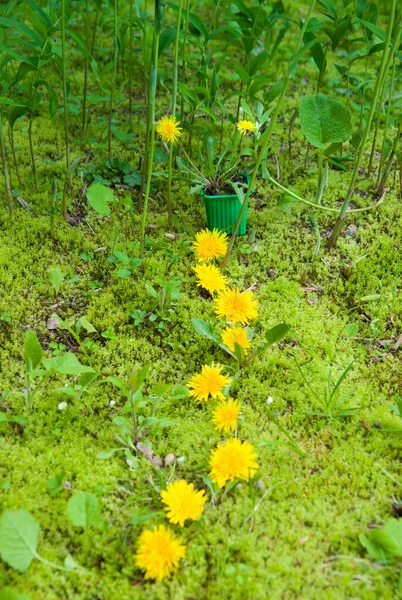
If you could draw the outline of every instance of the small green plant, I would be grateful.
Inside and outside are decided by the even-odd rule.
[[[244,363],[246,356],[244,349],[237,343],[235,343],[234,351],[231,351],[226,345],[222,343],[222,338],[220,333],[216,332],[210,324],[202,319],[192,318],[192,323],[193,327],[197,333],[215,343],[232,357],[238,361],[239,368]],[[266,343],[255,350],[250,352],[250,359],[264,352],[274,344],[278,342],[286,336],[290,329],[289,325],[283,323],[275,326],[265,332]],[[253,339],[254,335],[253,331],[247,326],[247,337],[249,340]]]
[[[331,368],[329,369],[326,384],[321,394],[315,391],[306,377],[304,372],[295,355],[294,356],[295,362],[300,373],[308,388],[317,401],[318,405],[322,407],[322,411],[305,411],[306,414],[332,419],[340,419],[349,417],[361,411],[363,407],[346,407],[347,402],[354,393],[357,388],[352,388],[349,392],[343,395],[340,394],[340,388],[343,382],[354,365],[354,360],[347,366],[337,380],[333,381]]]
[[[50,282],[55,291],[55,295],[58,296],[62,285],[65,281],[65,276],[66,278],[67,273],[61,270],[60,267],[52,267],[48,269],[48,274]]]
[[[108,459],[118,452],[123,452],[130,468],[138,468],[138,455],[144,455],[156,466],[152,450],[152,443],[149,437],[150,433],[157,434],[163,429],[173,424],[172,420],[157,415],[160,404],[166,398],[171,398],[175,400],[179,400],[188,396],[189,391],[184,385],[160,384],[153,387],[150,394],[144,396],[143,391],[145,379],[151,366],[147,365],[141,369],[133,371],[126,381],[113,376],[103,380],[102,384],[110,383],[121,391],[126,400],[125,404],[122,410],[122,414],[113,418],[113,422],[117,429],[116,440],[120,443],[119,447],[98,453],[97,458],[102,459]]]
[[[16,510],[5,510],[2,515],[0,521],[0,554],[3,561],[11,567],[23,573],[27,571],[33,559],[35,559],[54,569],[68,572],[73,571],[85,572],[85,570],[76,563],[70,555],[65,558],[64,565],[59,565],[49,561],[40,555],[37,551],[39,540],[40,526],[37,520],[32,516],[30,512],[24,509]]]
[[[360,534],[359,538],[362,545],[376,562],[388,564],[389,563],[400,562],[402,558],[402,520],[393,518],[388,520],[382,528],[378,528],[372,529],[368,535]]]
[[[118,266],[117,272],[117,276],[123,279],[128,277],[143,263],[143,259],[135,257],[131,257],[123,251],[114,249],[112,254],[108,257],[108,261],[114,263]]]
[[[88,540],[87,533],[89,528],[93,527],[104,528],[104,523],[101,519],[101,508],[98,496],[89,492],[82,491],[73,495],[68,502],[67,509],[67,514],[70,521],[74,527],[79,527],[83,529],[87,540]]]
[[[59,328],[67,330],[74,339],[85,356],[89,358],[91,353],[95,352],[99,346],[90,338],[82,339],[82,336],[84,332],[88,334],[97,333],[96,329],[88,320],[85,315],[76,319],[76,317],[72,317],[66,320],[61,319],[56,313],[52,314],[52,319],[57,322]]]
[[[50,358],[43,358],[43,350],[34,331],[28,331],[25,338],[24,349],[26,373],[26,388],[24,393],[12,392],[14,394],[19,394],[25,398],[26,405],[30,410],[33,408],[36,395],[39,390],[48,379],[55,374],[59,374],[76,375],[85,373],[90,374],[96,373],[92,368],[81,364],[73,353],[67,352],[64,354]],[[38,382],[35,387],[32,387],[32,380],[37,378]]]
[[[241,146],[244,138],[249,139],[247,136],[242,136],[240,132],[236,130],[230,143],[220,153],[217,149],[218,141],[211,132],[205,134],[203,140],[203,151],[200,155],[199,164],[203,165],[202,170],[196,166],[195,162],[189,156],[182,146],[181,150],[186,160],[184,160],[178,155],[176,159],[177,164],[181,171],[189,175],[192,185],[189,193],[195,193],[203,190],[209,195],[232,194],[237,192],[239,188],[247,188],[247,183],[243,175],[240,174],[242,161],[242,151]]]
[[[134,320],[134,325],[138,326],[143,324],[147,318],[159,330],[163,330],[171,321],[171,315],[175,310],[177,303],[184,295],[181,291],[182,280],[177,279],[167,280],[157,279],[155,287],[145,283],[146,291],[156,300],[154,307],[148,312],[142,309],[135,309],[130,311],[130,315]]]

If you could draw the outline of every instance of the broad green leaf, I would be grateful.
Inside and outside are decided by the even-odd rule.
[[[389,559],[402,557],[402,521],[395,519],[389,519],[382,529],[373,529],[368,536],[362,535],[359,538],[362,544],[373,558],[378,561],[383,561]]]
[[[97,212],[102,215],[110,215],[110,208],[108,204],[109,202],[113,202],[114,198],[113,191],[109,188],[102,184],[96,183],[91,185],[88,189],[86,194],[88,202],[93,209]]]
[[[202,319],[192,318],[192,324],[196,332],[206,338],[218,343],[220,343],[221,339],[218,333],[215,332],[210,324]]]
[[[43,354],[42,349],[35,332],[31,331],[27,331],[25,338],[24,347],[25,360],[26,366],[28,370],[33,370],[38,366],[42,359]]]
[[[189,390],[186,386],[182,385],[175,385],[169,396],[172,399],[177,399],[177,400],[186,398],[189,394]]]
[[[82,373],[93,373],[96,371],[88,366],[81,365],[78,359],[73,353],[68,352],[61,356],[49,358],[43,360],[43,364],[47,370],[53,370],[61,374],[67,374],[74,375]]]
[[[91,333],[95,332],[97,331],[95,327],[91,324],[85,316],[81,316],[77,321],[76,325],[82,327],[86,332]]]
[[[117,272],[117,276],[120,278],[125,278],[131,275],[131,269],[127,267],[120,267]]]
[[[173,384],[158,384],[152,388],[152,394],[158,397],[160,397],[164,396],[173,389]]]
[[[78,492],[69,500],[67,510],[68,516],[71,522],[74,526],[86,529],[91,526],[96,526],[99,522],[101,517],[100,504],[97,496],[89,492]]]
[[[33,558],[37,557],[37,550],[40,526],[34,517],[25,509],[5,510],[0,520],[0,554],[3,561],[13,568],[21,572],[25,572],[29,567]]]
[[[319,148],[325,148],[331,144],[337,142],[344,142],[349,139],[352,131],[351,124],[351,117],[349,109],[341,103],[329,97],[322,94],[318,94],[315,96],[305,96],[302,100],[300,108],[300,121],[303,132],[309,142]]]
[[[66,273],[62,271],[59,267],[52,267],[48,269],[48,274],[50,282],[54,288],[57,295],[59,292],[62,284],[65,278]]]
[[[265,335],[267,342],[266,348],[281,340],[287,333],[290,329],[290,326],[284,323],[281,323],[266,331]]]

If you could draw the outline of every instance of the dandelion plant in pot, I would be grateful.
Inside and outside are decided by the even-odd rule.
[[[244,201],[249,184],[250,178],[242,164],[244,148],[242,146],[244,141],[251,138],[257,129],[256,125],[250,121],[240,121],[230,143],[220,152],[216,152],[217,140],[211,132],[207,132],[204,136],[200,158],[200,162],[203,166],[198,168],[182,146],[182,157],[177,157],[177,163],[180,169],[189,175],[192,183],[190,193],[199,193],[205,205],[208,226],[210,230],[216,229],[232,234]],[[238,234],[243,236],[246,232],[248,207],[246,206]]]

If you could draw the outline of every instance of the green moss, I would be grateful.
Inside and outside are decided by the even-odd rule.
[[[242,289],[255,285],[261,313],[255,325],[255,345],[263,342],[265,330],[284,320],[292,326],[290,338],[246,365],[230,392],[244,404],[238,433],[258,447],[261,486],[242,484],[215,503],[209,501],[202,519],[179,532],[189,546],[179,573],[166,583],[146,583],[132,561],[142,524],[128,525],[132,514],[161,511],[158,490],[170,476],[181,476],[201,485],[207,475],[210,450],[221,440],[211,424],[212,406],[196,406],[190,399],[161,401],[160,414],[173,420],[173,426],[151,437],[156,455],[182,457],[174,475],[168,467],[158,471],[142,456],[137,470],[131,470],[119,453],[108,460],[95,459],[99,451],[115,447],[113,417],[121,414],[125,400],[116,387],[101,384],[77,402],[54,390],[72,378],[55,376],[43,389],[23,431],[9,424],[0,424],[0,456],[10,488],[0,491],[1,509],[27,507],[41,524],[40,553],[53,562],[62,562],[69,551],[92,575],[65,575],[35,561],[25,576],[1,564],[0,585],[9,585],[37,600],[76,599],[187,600],[324,598],[330,600],[356,598],[390,600],[398,596],[399,567],[371,565],[357,538],[374,522],[380,525],[392,515],[391,501],[398,493],[400,438],[372,426],[378,420],[384,429],[401,426],[388,408],[392,395],[400,390],[400,359],[378,342],[400,333],[402,322],[399,269],[401,216],[399,198],[389,192],[380,210],[356,216],[357,232],[343,235],[336,250],[313,257],[314,239],[305,208],[298,206],[290,216],[276,209],[276,193],[263,181],[258,188],[259,203],[250,207],[249,230],[256,228],[256,250],[249,256],[240,255],[238,244],[226,275]],[[34,138],[42,160],[38,160],[39,192],[32,187],[24,126],[16,126],[19,165],[26,187],[20,192],[39,215],[35,219],[19,207],[12,216],[0,212],[0,314],[9,313],[10,323],[0,321],[0,352],[1,390],[22,391],[25,385],[23,355],[24,330],[35,329],[48,356],[51,340],[76,350],[75,341],[63,331],[49,332],[46,321],[55,311],[63,318],[86,316],[99,332],[92,336],[99,346],[91,360],[103,380],[109,376],[126,377],[133,368],[151,363],[146,389],[157,383],[183,383],[204,364],[215,360],[236,368],[224,352],[193,332],[191,317],[215,321],[212,303],[201,295],[193,274],[192,233],[205,225],[202,207],[178,181],[174,198],[178,238],[165,248],[148,252],[146,264],[125,281],[118,278],[115,265],[107,260],[119,231],[118,247],[134,255],[139,233],[139,215],[130,220],[118,201],[109,220],[88,212],[77,228],[57,220],[55,243],[50,240],[48,210],[51,204],[52,179],[63,180],[62,124],[43,115],[34,122]],[[349,404],[362,407],[357,416],[343,421],[330,421],[306,414],[321,409],[296,367],[295,354],[313,388],[322,397],[330,367],[335,379],[353,359],[354,366],[343,386],[345,393],[356,387]],[[184,293],[165,331],[159,333],[149,321],[135,327],[128,313],[133,309],[153,310],[153,300],[144,287],[158,278],[182,278]],[[87,538],[69,524],[66,514],[67,501],[78,489],[99,493],[107,529],[90,531]],[[293,171],[293,163],[283,151],[280,162],[283,180],[309,197],[315,192],[315,175]],[[154,198],[150,206],[150,239],[165,241],[166,211]],[[344,173],[332,171],[324,203],[337,207],[348,186]],[[48,268],[55,265],[80,280],[63,286],[56,298],[47,277]],[[2,410],[23,414],[23,399],[12,393],[2,400]],[[66,485],[56,496],[49,495],[47,480],[61,472]],[[274,420],[274,416],[305,452],[305,457],[292,450]],[[360,325],[356,340],[345,337],[344,327],[353,321]],[[82,190],[77,186],[71,192],[71,207],[82,206]],[[295,130],[297,165],[303,154],[300,131]],[[115,142],[116,153],[130,160],[132,150]],[[332,216],[318,215],[322,232],[332,224]],[[298,89],[287,101],[287,115],[296,108]],[[381,298],[359,305],[359,298],[378,293]],[[117,338],[108,340],[99,334],[113,328]],[[84,249],[95,253],[89,262],[80,257]],[[355,206],[364,206],[367,200],[356,195]],[[60,412],[57,405],[66,399],[68,408]],[[378,318],[377,334],[369,325]],[[74,144],[73,157],[83,150]]]

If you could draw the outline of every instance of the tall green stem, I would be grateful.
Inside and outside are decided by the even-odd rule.
[[[387,77],[388,72],[391,62],[393,63],[399,46],[400,33],[401,31],[400,15],[399,10],[396,18],[397,26],[394,31],[395,37],[392,43],[392,47],[388,54],[386,66],[381,81],[381,88],[374,135],[367,171],[369,176],[371,174],[375,152],[377,138],[380,127],[380,123],[382,115],[382,110],[385,100]],[[391,95],[393,91],[392,81],[390,91]]]
[[[85,38],[87,53],[85,57],[84,68],[84,83],[83,94],[82,117],[82,138],[85,142],[86,137],[87,115],[87,100],[88,78],[89,63],[90,41],[90,37],[89,8],[89,0],[85,0]]]
[[[174,49],[173,77],[172,88],[172,115],[176,117],[177,100],[178,78],[179,47],[180,37],[180,31],[182,16],[183,0],[179,0],[178,15]],[[172,172],[174,153],[174,146],[171,142],[169,151],[168,168],[168,187],[167,191],[168,205],[168,223],[169,229],[172,229],[172,200],[171,196],[172,178]]]
[[[65,136],[65,148],[66,170],[70,167],[69,144],[68,119],[67,92],[67,77],[66,54],[66,4],[67,0],[61,0],[61,25],[62,47],[62,63],[63,97],[64,122]]]
[[[110,93],[109,115],[108,118],[108,155],[109,161],[111,158],[111,151],[112,129],[112,120],[113,114],[114,96],[116,75],[118,55],[118,0],[114,0],[114,38],[112,72],[112,77]]]
[[[391,112],[393,95],[394,91],[394,85],[396,69],[397,57],[397,49],[399,45],[401,34],[401,28],[399,26],[396,40],[393,49],[392,64],[391,77],[389,87],[388,102],[385,125],[384,130],[383,139],[379,169],[378,168],[377,184],[378,186],[381,179],[383,167],[385,159],[385,151],[388,131]],[[401,14],[399,9],[397,17],[399,24]]]
[[[22,187],[23,185],[19,171],[15,148],[14,135],[13,127],[9,126],[9,139],[12,152],[13,156],[13,160],[15,172],[18,180],[19,185]]]
[[[133,131],[133,112],[132,89],[132,69],[133,47],[133,0],[130,0],[129,7],[129,49],[128,72],[128,83],[129,105],[129,128],[131,134]]]
[[[13,211],[14,206],[11,186],[8,167],[3,128],[3,119],[2,110],[0,107],[0,142],[1,150],[3,165],[3,175],[4,175],[6,191],[9,209],[11,211]]]
[[[339,236],[343,227],[347,211],[354,192],[354,188],[358,175],[360,166],[363,158],[364,152],[377,104],[378,99],[383,81],[384,74],[388,63],[389,50],[395,15],[397,0],[392,0],[392,5],[381,63],[371,104],[358,154],[355,160],[354,168],[346,197],[342,205],[339,215],[327,244],[328,249],[335,247]]]
[[[225,268],[231,254],[238,231],[252,191],[254,188],[255,181],[263,158],[267,153],[271,142],[271,137],[276,125],[281,106],[286,95],[291,80],[293,76],[293,69],[289,69],[288,73],[283,83],[283,87],[270,123],[266,132],[264,133],[263,140],[253,171],[250,178],[250,183],[245,197],[232,235],[229,242],[227,251],[220,265],[222,269]],[[316,0],[312,0],[309,10],[300,33],[294,56],[297,56],[303,43],[303,39],[307,26],[316,3]]]
[[[400,124],[396,135],[394,140],[392,149],[389,157],[383,174],[381,178],[378,183],[378,188],[377,193],[380,197],[383,195],[385,186],[390,173],[397,149],[397,147],[401,138],[402,130],[402,124]]]
[[[148,106],[148,116],[147,123],[149,126],[149,155],[145,157],[147,162],[145,195],[144,198],[141,225],[140,250],[140,257],[142,258],[144,254],[145,244],[145,236],[146,222],[150,192],[151,181],[152,177],[154,149],[155,145],[155,110],[158,69],[159,39],[162,26],[166,0],[155,0],[154,10],[155,14],[155,29],[152,52],[152,63],[149,81]]]
[[[33,145],[32,132],[32,125],[33,121],[31,115],[29,115],[29,122],[28,131],[29,145],[31,160],[32,168],[34,177],[35,187],[38,188],[38,184],[37,173],[35,157]]]
[[[183,38],[181,54],[182,60],[182,66],[181,77],[184,84],[186,83],[186,66],[185,51],[187,40],[188,24],[189,20],[190,6],[190,0],[186,0],[186,4],[184,20],[183,27]],[[180,121],[184,120],[183,119],[184,103],[184,99],[181,95],[180,110]]]

